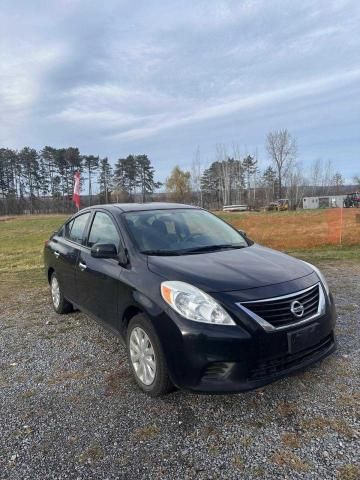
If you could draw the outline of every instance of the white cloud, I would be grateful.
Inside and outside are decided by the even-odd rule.
[[[36,78],[39,74],[38,70],[34,73],[34,67],[41,70],[41,63],[45,63],[48,55],[46,51],[33,53],[31,52],[19,52],[9,55],[3,50],[0,56],[0,63],[2,66],[2,74],[0,78],[0,101],[3,107],[7,109],[23,107],[27,107],[36,97],[38,89]]]
[[[279,88],[261,92],[245,97],[231,97],[213,105],[199,106],[196,110],[160,121],[152,121],[144,126],[127,130],[114,135],[117,138],[131,139],[131,140],[144,138],[158,133],[164,130],[181,126],[215,119],[248,109],[254,109],[282,101],[287,101],[291,102],[300,97],[319,96],[328,91],[333,89],[345,87],[349,83],[360,79],[360,68],[351,71],[339,74],[335,74],[327,77],[311,79],[303,82]]]

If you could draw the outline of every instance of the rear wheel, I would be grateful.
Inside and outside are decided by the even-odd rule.
[[[164,354],[158,337],[151,323],[144,314],[138,314],[130,321],[127,332],[127,350],[129,362],[135,379],[140,388],[146,393],[151,396],[159,396],[169,392],[173,387],[169,375]]]
[[[66,300],[63,294],[59,281],[55,272],[53,272],[51,276],[50,283],[51,292],[53,307],[55,311],[59,314],[63,314],[71,312],[73,308],[71,303]]]

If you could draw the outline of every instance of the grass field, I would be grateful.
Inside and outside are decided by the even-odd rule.
[[[227,213],[217,212],[220,216],[237,227],[245,230],[250,238],[261,244],[284,251],[303,258],[307,258],[314,261],[323,260],[349,259],[360,260],[360,212],[356,209],[344,210],[342,237],[342,246],[338,245],[340,237],[340,209],[332,210],[308,211],[273,213]],[[35,216],[0,217],[0,281],[12,274],[21,274],[25,280],[30,274],[32,281],[41,277],[42,251],[44,242],[54,230],[58,228],[65,219],[65,215],[39,215]]]

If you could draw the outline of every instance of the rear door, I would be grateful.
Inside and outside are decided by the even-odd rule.
[[[91,247],[97,243],[110,243],[115,245],[118,250],[121,240],[120,233],[114,218],[106,210],[97,210],[92,220],[86,244],[81,250],[79,254],[76,270],[76,280],[79,298],[79,305],[103,321],[117,328],[118,326],[118,314],[119,280],[122,268],[119,264],[117,259],[107,259],[95,258],[91,256]]]
[[[58,277],[65,296],[68,300],[77,302],[77,291],[75,279],[75,269],[79,253],[81,246],[84,242],[88,224],[91,217],[91,212],[85,212],[67,222],[57,236],[53,237],[51,245],[51,256],[53,256],[52,265]]]

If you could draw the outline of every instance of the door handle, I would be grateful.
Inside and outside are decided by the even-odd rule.
[[[60,254],[58,251],[54,251],[54,254],[56,258],[59,258]]]
[[[84,271],[87,267],[87,265],[86,264],[81,262],[80,260],[79,263],[80,264],[78,264],[81,271]]]

